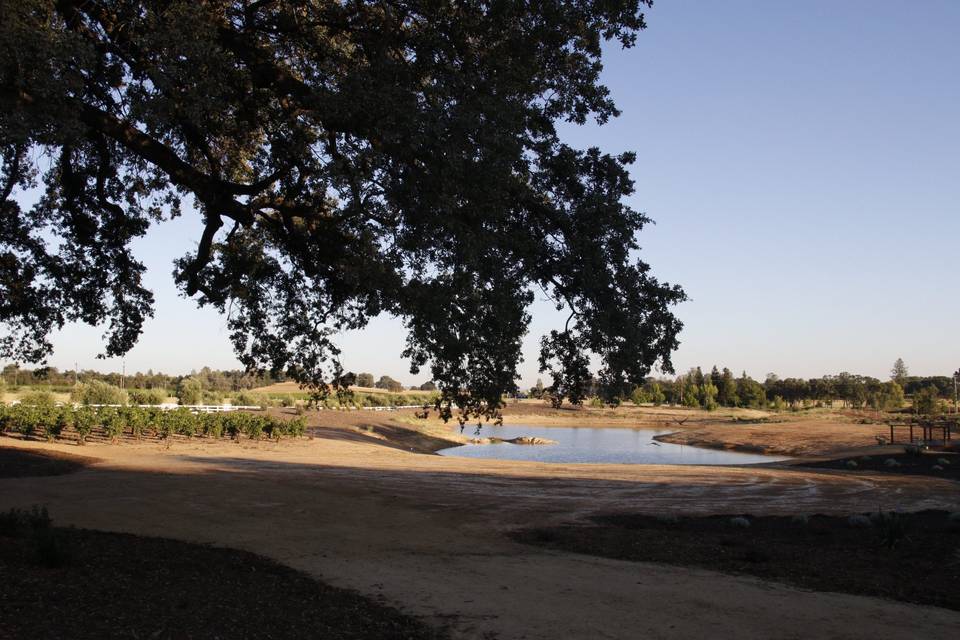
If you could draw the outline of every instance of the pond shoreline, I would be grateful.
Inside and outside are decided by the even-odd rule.
[[[660,442],[712,450],[740,452],[775,457],[790,457],[789,452],[784,451],[772,450],[764,446],[734,443],[696,438],[684,437],[682,429],[668,433],[657,435],[653,439]]]

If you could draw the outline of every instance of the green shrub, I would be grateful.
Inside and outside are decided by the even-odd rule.
[[[28,438],[38,431],[45,433],[47,424],[53,420],[52,414],[56,411],[56,407],[52,405],[40,405],[20,404],[10,408],[9,428]]]
[[[167,395],[166,390],[154,389],[132,389],[128,391],[128,400],[130,404],[139,405],[158,405],[162,404],[166,401]]]
[[[197,416],[198,428],[198,432],[205,436],[216,439],[222,437],[224,430],[223,414],[215,413],[205,413]]]
[[[44,435],[49,441],[53,441],[60,436],[64,429],[70,425],[73,410],[68,407],[55,408],[57,409],[47,410],[50,412],[44,418],[40,426],[42,427]]]
[[[631,402],[635,405],[640,405],[652,402],[646,390],[640,386],[636,386],[631,395]]]
[[[111,407],[101,407],[98,413],[100,421],[108,437],[114,442],[118,441],[123,434],[126,424],[123,416],[117,408]]]
[[[195,415],[191,413],[189,409],[181,407],[174,410],[165,412],[163,423],[166,428],[163,437],[165,438],[171,435],[184,435],[189,437],[195,434],[197,427],[197,419]]]
[[[239,439],[239,436],[242,431],[241,425],[238,416],[243,415],[238,413],[231,413],[229,414],[225,414],[222,421],[224,433],[230,437],[235,439]]]
[[[174,411],[164,411],[157,416],[155,424],[155,433],[159,439],[164,440],[168,438],[175,433],[175,419],[172,415]]]
[[[144,410],[144,425],[143,430],[144,434],[151,431],[156,434],[165,413],[161,408],[151,407]]]
[[[73,425],[78,434],[78,443],[81,445],[85,444],[86,439],[90,434],[98,422],[98,416],[92,407],[81,407],[73,412]]]
[[[648,391],[650,401],[656,406],[660,406],[666,401],[666,397],[662,389],[658,383],[653,383],[650,388],[649,393]]]
[[[251,439],[258,439],[263,436],[264,432],[268,430],[267,426],[270,422],[269,418],[265,416],[258,416],[247,413],[239,412],[232,412],[224,415],[224,428],[228,435],[235,438],[245,435]]]
[[[139,440],[141,439],[148,422],[149,413],[146,410],[136,406],[131,406],[121,409],[120,414],[128,427],[130,428],[132,436]]]
[[[202,394],[202,401],[204,404],[215,405],[219,405],[223,403],[224,395],[223,393],[216,391],[204,391]]]
[[[301,437],[305,434],[306,428],[306,422],[305,418],[299,417],[286,423],[287,434],[292,437]]]
[[[260,406],[261,402],[260,398],[249,393],[245,392],[240,392],[233,397],[233,405],[246,406]]]
[[[20,399],[20,405],[39,406],[55,406],[56,402],[54,397],[49,391],[43,390],[36,390],[24,394]]]
[[[268,419],[264,426],[264,431],[268,438],[274,439],[278,441],[280,440],[282,436],[286,434],[286,424],[281,420]]]
[[[259,440],[263,435],[267,426],[267,419],[262,416],[247,416],[250,418],[246,421],[244,433],[247,437],[254,440]]]
[[[122,405],[127,403],[127,394],[123,390],[116,386],[98,380],[94,380],[87,383],[82,383],[76,386],[71,393],[71,399],[75,402],[86,405]]]
[[[199,404],[203,395],[202,383],[197,379],[190,377],[180,379],[176,389],[176,395],[181,405],[192,405]]]

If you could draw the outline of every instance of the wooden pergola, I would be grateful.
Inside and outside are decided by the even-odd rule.
[[[958,426],[958,418],[923,418],[913,419],[897,422],[888,422],[890,433],[889,444],[897,444],[896,433],[906,431],[907,438],[902,438],[900,443],[923,443],[928,444],[941,443],[945,445],[951,441],[954,433],[960,430]]]

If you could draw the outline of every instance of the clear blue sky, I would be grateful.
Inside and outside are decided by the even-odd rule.
[[[878,1],[859,0],[790,2],[660,0],[648,14],[648,27],[632,50],[609,49],[604,77],[624,115],[604,127],[565,128],[567,139],[577,146],[597,145],[610,152],[636,150],[634,206],[658,221],[641,235],[642,254],[659,277],[682,284],[693,299],[676,309],[685,326],[675,361],[678,370],[715,363],[762,378],[767,372],[808,377],[846,370],[884,378],[899,355],[915,374],[949,374],[960,365],[954,333],[960,311],[956,246],[960,238],[960,82],[960,3],[954,0]],[[170,279],[171,260],[195,245],[200,229],[195,219],[166,224],[141,244],[157,299],[157,315],[127,359],[127,369],[185,372],[197,367],[236,367],[221,318],[178,297]],[[364,332],[343,336],[344,362],[349,369],[390,375],[406,383],[416,382],[399,357],[404,335],[398,321],[379,318]],[[96,361],[100,331],[72,326],[57,336],[52,366],[120,369],[119,360]],[[536,341],[559,321],[547,304],[537,303],[521,372],[525,385],[536,381]]]

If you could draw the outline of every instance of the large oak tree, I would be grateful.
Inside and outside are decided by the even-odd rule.
[[[558,138],[557,122],[605,121],[618,113],[599,77],[603,42],[631,46],[644,25],[641,0],[518,1],[361,0],[0,0],[0,324],[0,357],[41,363],[51,351],[50,333],[72,320],[105,326],[105,356],[122,355],[134,345],[154,302],[130,242],[181,211],[182,198],[204,222],[195,250],[176,262],[173,275],[183,294],[225,312],[235,350],[245,366],[285,372],[320,390],[342,377],[334,335],[386,312],[404,319],[409,335],[404,353],[416,371],[425,366],[443,393],[441,408],[474,415],[495,412],[502,393],[514,390],[529,305],[540,291],[570,313],[566,323],[542,339],[541,368],[553,376],[555,393],[578,403],[591,379],[591,363],[604,393],[611,397],[660,366],[669,372],[680,324],[669,308],[685,296],[680,288],[659,282],[636,256],[636,233],[650,220],[624,203],[634,186],[625,168],[633,157],[571,148]],[[40,194],[28,208],[19,193],[37,187]]]

